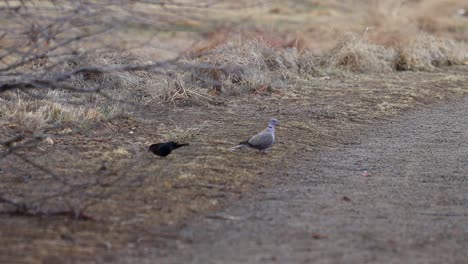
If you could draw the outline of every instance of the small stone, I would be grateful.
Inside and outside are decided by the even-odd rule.
[[[44,141],[48,144],[51,145],[55,144],[54,143],[53,139],[50,137],[46,137]]]
[[[343,196],[342,199],[344,201],[350,202],[351,200],[349,197],[345,196]]]
[[[313,234],[312,233],[312,238],[317,239],[325,239],[329,238],[325,235],[317,233]]]
[[[72,132],[72,129],[68,128],[66,128],[61,131],[59,132],[62,134],[67,134]]]

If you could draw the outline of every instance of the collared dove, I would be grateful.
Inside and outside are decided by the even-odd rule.
[[[275,128],[279,123],[277,119],[273,118],[269,121],[267,129],[266,128],[249,139],[247,141],[241,142],[237,145],[229,149],[231,150],[235,150],[239,149],[243,147],[249,147],[257,149],[263,152],[264,151],[272,146],[275,140],[275,134],[274,136]]]
[[[171,141],[169,142],[153,144],[149,147],[148,151],[150,151],[156,155],[163,157],[165,157],[169,155],[172,151],[172,150],[185,146],[190,145],[187,143],[180,144],[176,142]]]

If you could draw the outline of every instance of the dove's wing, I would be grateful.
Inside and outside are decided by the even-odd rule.
[[[251,146],[262,150],[268,148],[272,146],[274,142],[274,133],[270,131],[265,130],[255,135],[247,141]]]
[[[235,150],[244,147],[248,146],[254,148],[255,148],[261,151],[265,150],[269,148],[274,144],[275,139],[274,130],[275,132],[275,127],[278,123],[276,119],[272,119],[269,123],[268,127],[262,131],[258,133],[252,137],[247,141],[242,142],[235,146],[229,149],[231,150]]]

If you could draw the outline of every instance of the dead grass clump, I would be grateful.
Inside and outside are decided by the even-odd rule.
[[[151,101],[149,102],[169,102],[175,104],[193,104],[197,105],[218,104],[223,101],[213,96],[209,92],[205,87],[206,81],[210,79],[210,77],[204,76],[200,76],[195,79],[190,71],[179,69],[174,69],[173,71],[169,72],[165,75],[161,75],[155,82],[155,84],[152,89],[145,91],[150,95]]]
[[[119,115],[121,109],[118,105],[90,104],[71,104],[60,99],[71,97],[67,93],[56,91],[49,91],[40,98],[29,95],[31,94],[15,93],[9,93],[8,96],[2,96],[0,99],[0,124],[7,125],[20,128],[26,131],[33,131],[51,125],[61,125],[65,124],[76,125],[86,125],[94,123],[104,119]]]
[[[342,69],[354,72],[365,73],[373,73],[392,72],[395,68],[395,57],[396,53],[394,49],[389,48],[371,43],[361,36],[355,35],[350,35],[332,51],[327,63],[329,67],[334,68]]]
[[[368,28],[363,37],[374,44],[383,46],[390,50],[396,50],[395,69],[400,70],[432,70],[436,67],[463,63],[468,49],[461,44],[449,39],[464,39],[467,35],[466,21],[460,25],[461,20],[455,13],[457,9],[464,6],[464,1],[458,0],[451,0],[442,2],[433,0],[419,1],[381,1],[369,0],[364,10],[356,10],[356,12],[363,12],[362,16],[364,25]],[[346,62],[355,60],[355,58],[344,56]]]
[[[396,70],[432,70],[438,67],[463,63],[468,52],[466,45],[447,39],[433,36],[426,33],[411,33],[404,30],[399,31],[386,31],[370,32],[367,36],[370,41],[378,45],[382,45],[389,49],[394,49],[396,52]]]
[[[117,71],[99,72],[87,71],[73,77],[72,81],[75,86],[93,88],[99,88],[111,94],[115,99],[122,100],[131,100],[144,101],[152,96],[148,93],[156,83],[156,74],[152,74],[144,71]],[[141,59],[135,54],[127,52],[111,52],[106,51],[100,52],[84,53],[72,59],[60,71],[68,71],[84,67],[92,66],[109,68],[130,65],[142,65],[149,62]]]
[[[465,58],[467,50],[466,47],[451,40],[441,39],[425,34],[419,34],[409,41],[407,45],[399,47],[399,63],[402,64],[407,65],[408,69],[419,70],[432,70],[436,67],[458,64],[462,64]]]
[[[326,63],[329,67],[343,69],[349,71],[363,73],[375,73],[390,72],[396,70],[425,70],[430,71],[442,66],[463,64],[466,59],[468,52],[467,46],[448,39],[434,37],[425,33],[412,34],[404,29],[400,31],[396,30],[389,31],[379,30],[371,30],[362,35],[350,35],[332,51]]]
[[[319,76],[320,74],[316,67],[314,66],[313,57],[306,52],[301,52],[294,48],[278,49],[270,47],[261,41],[257,40],[253,40],[243,43],[229,42],[221,46],[205,52],[201,54],[195,59],[194,63],[201,63],[215,66],[212,68],[204,68],[197,71],[197,74],[209,77],[212,81],[210,84],[212,89],[219,90],[223,87],[223,92],[227,94],[234,95],[246,92],[252,92],[257,87],[266,85],[271,86],[279,86],[286,80],[294,78],[301,78],[305,75],[310,76]]]
[[[200,87],[200,81],[191,79],[190,69],[178,68],[175,65],[167,68],[158,68],[146,70],[128,71],[84,72],[73,78],[73,83],[77,86],[81,87],[98,88],[102,90],[118,101],[136,102],[146,104],[157,102],[186,103],[188,102],[198,104],[209,103],[215,101],[207,92],[207,90]],[[74,59],[64,70],[71,70],[88,66],[102,67],[109,68],[123,66],[145,65],[153,62],[141,59],[138,55],[127,52],[99,52],[82,55]]]
[[[196,56],[191,55],[179,61],[177,65],[168,67],[137,71],[109,70],[103,71],[95,70],[83,71],[65,81],[75,87],[88,90],[98,90],[114,99],[114,102],[128,101],[146,104],[164,102],[170,102],[176,104],[190,103],[195,104],[217,104],[223,101],[218,95],[237,95],[254,92],[267,88],[268,92],[273,92],[275,87],[284,87],[287,80],[319,76],[320,74],[314,64],[315,58],[304,51],[300,51],[296,48],[274,48],[259,40],[252,40],[245,43],[231,42],[200,53]],[[89,67],[110,69],[116,67],[148,64],[152,62],[142,59],[136,54],[128,52],[95,51],[91,52],[83,52],[77,56],[48,58],[38,65],[29,65],[21,70],[26,74],[43,71],[48,76],[54,77],[78,69]],[[66,96],[68,101],[71,97],[74,103],[83,105],[92,104],[87,99],[85,94],[74,93],[63,91],[62,95]],[[44,117],[44,120],[59,120],[74,119],[74,117],[54,118]],[[65,110],[65,104],[60,106]]]

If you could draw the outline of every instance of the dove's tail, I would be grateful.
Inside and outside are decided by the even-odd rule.
[[[237,145],[233,147],[232,147],[228,150],[235,150],[245,147],[250,146],[251,145],[247,142],[249,141],[244,141],[246,142],[241,142]]]

